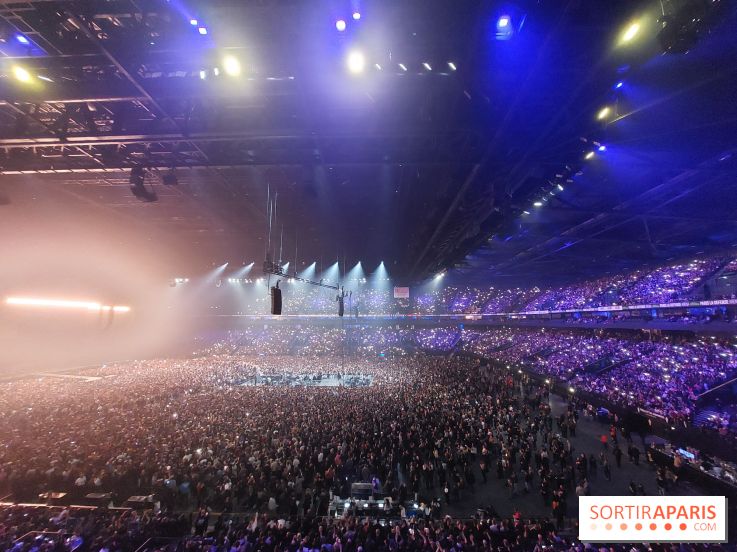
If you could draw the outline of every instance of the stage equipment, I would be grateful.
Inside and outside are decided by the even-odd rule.
[[[278,276],[286,278],[292,281],[297,281],[320,287],[339,291],[339,295],[335,298],[339,303],[339,316],[343,316],[344,312],[344,301],[345,297],[349,297],[352,292],[346,293],[344,289],[337,285],[331,285],[324,283],[322,279],[318,282],[297,276],[295,264],[295,274],[289,275],[281,264],[266,260],[263,265],[263,270],[264,274]],[[276,286],[271,288],[272,306],[272,314],[281,314],[281,291],[278,287],[278,282]],[[274,312],[274,300],[275,288],[279,296],[279,312]]]
[[[271,287],[270,291],[271,293],[271,315],[281,315],[282,311],[282,293],[279,287],[279,281],[277,281],[275,286]]]
[[[129,180],[130,187],[132,192],[135,197],[144,202],[154,202],[158,200],[157,194],[153,190],[149,190],[144,186],[145,174],[145,170],[141,167],[132,167]]]

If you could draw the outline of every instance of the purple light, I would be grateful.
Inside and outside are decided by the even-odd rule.
[[[199,27],[198,30],[199,34],[202,35],[207,35],[208,33],[207,28],[205,27]]]
[[[599,152],[603,152],[607,151],[607,149],[605,145],[600,145],[598,149]]]
[[[341,19],[336,21],[335,25],[336,29],[340,32],[342,32],[346,30],[346,24],[345,20]]]
[[[497,29],[501,29],[500,30],[508,28],[510,24],[511,20],[509,16],[507,15],[503,15],[501,16],[500,16],[497,22]]]
[[[195,26],[199,25],[198,24],[198,20],[196,19],[190,19],[190,25]]]
[[[352,16],[354,20],[359,20],[361,19],[361,15],[359,11],[358,13],[357,11],[353,13]]]
[[[624,83],[621,81],[617,83],[616,82],[615,89],[619,89],[623,87]]]
[[[29,39],[23,35],[21,34],[17,34],[16,36],[16,40],[20,43],[24,45],[29,45],[30,43]]]

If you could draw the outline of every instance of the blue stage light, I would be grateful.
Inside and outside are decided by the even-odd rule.
[[[336,21],[335,25],[336,29],[340,32],[342,32],[346,30],[346,24],[345,20],[341,19],[337,21]]]
[[[619,82],[617,82],[615,86],[615,89],[619,89],[623,87],[624,83],[621,81]]]
[[[359,20],[361,19],[361,15],[360,12],[357,11],[353,13],[352,16],[354,20]]]
[[[605,145],[600,145],[598,149],[599,152],[603,152],[607,151],[607,149]]]
[[[21,34],[17,34],[16,36],[16,40],[20,43],[24,45],[29,45],[30,43],[29,39],[23,35]]]
[[[207,28],[205,27],[199,27],[198,30],[199,34],[202,35],[207,35],[208,33]]]
[[[195,26],[199,25],[198,24],[198,20],[196,19],[190,19],[190,25]]]
[[[511,39],[514,33],[514,29],[512,23],[511,17],[508,15],[501,15],[496,22],[496,40],[507,40]]]

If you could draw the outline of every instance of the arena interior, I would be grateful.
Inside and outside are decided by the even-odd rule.
[[[670,551],[735,550],[737,530],[737,2],[718,0],[0,0],[0,552],[261,552]],[[601,524],[602,539],[583,539],[579,500],[606,495],[680,503],[698,497],[726,497],[726,540],[706,543],[686,536],[687,523],[663,525],[670,538],[654,539],[655,522],[623,543],[626,525]]]

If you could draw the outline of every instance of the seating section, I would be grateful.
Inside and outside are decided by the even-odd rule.
[[[365,283],[359,283],[346,303],[346,313],[385,315],[399,312],[426,315],[453,314],[492,314],[546,310],[566,310],[616,305],[661,304],[691,298],[701,285],[717,272],[737,271],[737,260],[722,256],[716,256],[627,273],[614,275],[553,288],[521,287],[506,289],[493,286],[466,286],[452,285],[433,289],[413,288],[409,307],[395,300],[391,288],[377,289]],[[288,282],[283,286],[285,291],[284,314],[315,314],[328,315],[337,313],[336,291],[302,284],[298,282]],[[268,298],[266,294],[246,299],[246,312],[263,313],[268,312]]]

